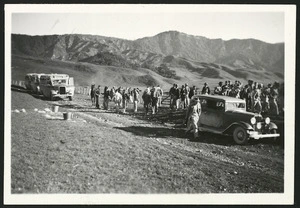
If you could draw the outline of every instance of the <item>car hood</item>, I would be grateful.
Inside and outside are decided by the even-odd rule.
[[[263,120],[262,116],[256,113],[244,111],[245,110],[229,110],[231,111],[227,111],[227,113],[232,115],[233,117],[237,116],[235,117],[240,117],[240,118],[242,117],[246,119],[247,120],[252,119],[250,118],[255,117],[257,121],[261,121]]]

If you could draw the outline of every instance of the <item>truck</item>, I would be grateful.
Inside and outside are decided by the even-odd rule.
[[[74,82],[74,78],[66,74],[45,74],[40,76],[40,81],[39,86],[41,94],[45,97],[51,100],[53,100],[57,98],[69,98],[70,102],[73,98],[75,89]]]

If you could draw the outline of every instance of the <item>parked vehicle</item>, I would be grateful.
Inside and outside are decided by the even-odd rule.
[[[269,117],[264,118],[260,115],[255,113],[247,112],[246,109],[246,104],[244,100],[225,96],[209,95],[200,95],[199,98],[201,103],[202,109],[202,113],[199,120],[199,131],[205,131],[220,134],[233,136],[234,142],[241,145],[247,143],[249,139],[271,138],[276,139],[280,136],[277,132],[277,127],[275,123],[271,122]]]
[[[37,74],[32,74],[31,77],[31,81],[30,83],[31,87],[31,91],[34,93],[40,94],[40,78],[42,75],[46,75],[45,74],[41,74],[35,73]]]
[[[72,100],[74,93],[75,90],[74,81],[73,77],[69,77],[69,75],[65,74],[45,74],[47,75],[42,75],[40,78],[40,90],[43,95],[51,100],[53,100],[56,98],[69,98],[69,100]]]
[[[25,75],[25,88],[30,91],[32,90],[32,84],[31,86],[32,80],[33,78],[32,77],[37,74],[35,73],[29,73]]]

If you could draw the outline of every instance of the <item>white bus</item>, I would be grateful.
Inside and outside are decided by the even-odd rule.
[[[69,77],[69,75],[65,74],[45,74],[40,77],[40,86],[39,84],[41,94],[43,94],[47,99],[48,97],[51,101],[58,97],[61,98],[69,98],[69,100],[72,100],[74,93],[75,90],[74,81],[73,77]]]
[[[32,77],[37,74],[35,73],[28,73],[27,75],[26,73],[25,80],[25,87],[26,89],[31,91],[32,89],[32,85],[31,85],[33,78]]]

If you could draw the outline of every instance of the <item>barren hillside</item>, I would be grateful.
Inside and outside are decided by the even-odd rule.
[[[32,36],[12,34],[12,55],[32,57],[35,59],[39,59],[68,62],[68,63],[88,65],[91,68],[102,68],[105,66],[111,66],[125,69],[117,72],[126,74],[128,70],[132,70],[133,74],[137,72],[142,73],[143,79],[150,79],[149,83],[156,83],[154,75],[149,75],[149,71],[145,72],[145,68],[159,75],[162,83],[166,85],[175,81],[195,83],[204,81],[216,83],[220,80],[229,79],[241,79],[239,80],[256,79],[264,82],[282,81],[284,72],[284,43],[275,44],[271,44],[252,39],[242,40],[237,39],[226,41],[219,39],[210,39],[199,36],[194,36],[174,31],[164,32],[152,37],[147,37],[133,41],[115,38],[99,36],[74,34],[68,35]],[[108,74],[111,76],[120,76],[116,74]],[[124,84],[128,83],[126,78],[124,78]]]

